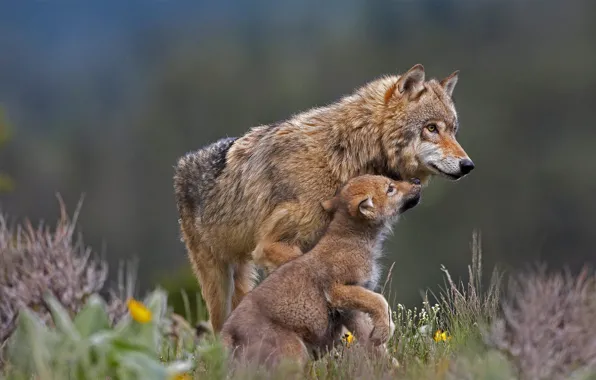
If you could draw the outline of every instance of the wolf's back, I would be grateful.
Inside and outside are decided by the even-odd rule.
[[[183,220],[189,217],[193,218],[199,216],[206,198],[215,185],[218,178],[226,166],[226,159],[227,153],[234,142],[238,138],[225,138],[204,147],[196,151],[188,153],[179,159],[175,169],[174,182],[175,194],[177,206],[180,216]]]

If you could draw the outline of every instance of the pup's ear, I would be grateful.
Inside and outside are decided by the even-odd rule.
[[[371,197],[369,195],[367,198],[361,201],[360,202],[358,206],[358,210],[361,215],[368,219],[373,219],[374,217],[375,206],[374,205]]]
[[[335,197],[334,197],[321,202],[321,205],[326,212],[331,213],[335,212],[337,208],[337,201]]]
[[[444,89],[447,94],[451,97],[458,80],[459,70],[457,70],[451,74],[440,82],[441,85]]]
[[[411,68],[405,73],[401,75],[397,82],[397,89],[401,94],[407,93],[410,97],[414,96],[419,93],[423,89],[423,85],[425,78],[425,73],[423,65],[417,64]]]

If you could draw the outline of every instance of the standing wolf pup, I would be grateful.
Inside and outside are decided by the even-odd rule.
[[[451,97],[458,78],[457,71],[440,81],[426,80],[423,65],[417,64],[401,76],[386,76],[371,82],[335,103],[298,114],[280,123],[255,127],[242,137],[223,139],[180,158],[175,169],[174,185],[182,235],[195,273],[198,278],[214,332],[219,332],[228,314],[254,285],[255,271],[251,259],[272,271],[284,262],[299,256],[313,246],[329,223],[329,218],[321,206],[321,201],[330,198],[349,179],[362,174],[377,174],[395,178],[420,178],[425,185],[431,176],[440,175],[455,180],[469,173],[475,166],[457,141],[458,119]]]
[[[338,195],[322,203],[324,207],[333,217],[325,233],[312,250],[278,268],[251,292],[246,295],[224,324],[221,334],[223,343],[233,351],[235,358],[272,366],[284,358],[296,359],[304,363],[313,351],[320,353],[330,350],[339,339],[342,326],[354,331],[359,320],[355,310],[369,314],[373,327],[368,342],[374,347],[379,347],[386,353],[385,345],[393,333],[394,328],[388,303],[383,296],[368,289],[368,283],[377,281],[379,271],[376,261],[380,258],[383,240],[398,215],[418,204],[420,197],[420,182],[395,181],[383,176],[362,175],[349,180]]]

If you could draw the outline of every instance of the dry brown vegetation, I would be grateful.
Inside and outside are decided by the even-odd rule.
[[[30,221],[11,227],[8,220],[4,215],[0,215],[0,311],[0,346],[14,329],[19,310],[26,305],[45,321],[50,321],[50,314],[44,302],[44,294],[49,291],[56,296],[64,307],[72,313],[77,313],[90,295],[102,291],[108,274],[107,264],[98,258],[89,247],[85,246],[80,235],[74,234],[81,203],[71,219],[67,214],[62,201],[59,197],[61,215],[54,229],[41,223],[35,228]],[[118,291],[112,291],[109,314],[113,321],[127,312],[122,297],[122,288]]]

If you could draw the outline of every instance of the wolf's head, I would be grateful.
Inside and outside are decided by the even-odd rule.
[[[382,121],[383,147],[389,161],[389,166],[397,169],[402,178],[420,178],[424,183],[433,175],[440,175],[455,181],[474,169],[474,164],[456,139],[459,128],[458,118],[452,99],[452,94],[458,79],[458,70],[440,81],[433,79],[426,81],[423,65],[418,64],[399,77],[383,78],[378,84],[384,92],[383,105],[376,109]]]

